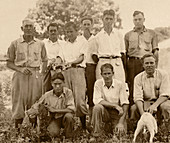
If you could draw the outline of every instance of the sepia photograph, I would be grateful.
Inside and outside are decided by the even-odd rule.
[[[170,6],[170,0],[0,0],[0,143],[170,143]]]

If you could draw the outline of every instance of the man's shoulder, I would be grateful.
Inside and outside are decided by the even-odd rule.
[[[145,71],[143,71],[141,72],[135,76],[135,79],[140,79],[145,73]]]
[[[168,74],[165,70],[159,69],[156,70],[156,71],[159,75],[163,76],[167,76],[168,78]]]
[[[101,78],[102,79],[97,79],[95,83],[95,85],[103,85],[104,80]]]
[[[72,94],[72,90],[66,87],[63,87],[63,91],[66,95],[67,97],[68,94]]]
[[[129,36],[130,34],[134,33],[134,30],[131,30],[125,34],[125,36]]]

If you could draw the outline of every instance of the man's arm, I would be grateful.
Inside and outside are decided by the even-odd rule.
[[[144,105],[143,101],[139,100],[135,102],[136,105],[139,111],[139,112],[141,116],[144,112]]]
[[[122,108],[123,108],[123,115],[120,117],[119,122],[119,123],[123,124],[125,122],[127,113],[128,113],[129,105],[128,104],[124,104]]]

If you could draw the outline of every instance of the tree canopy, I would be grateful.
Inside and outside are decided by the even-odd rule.
[[[30,9],[27,17],[28,17],[35,20],[37,24],[37,31],[40,32],[45,32],[45,30],[47,26],[50,22],[56,22],[62,27],[65,23],[69,21],[73,21],[79,24],[80,19],[84,16],[89,15],[93,17],[94,21],[94,31],[99,30],[102,26],[102,22],[101,17],[104,10],[108,9],[112,9],[114,10],[116,14],[115,21],[115,27],[120,28],[121,28],[121,19],[119,13],[119,8],[114,1],[115,0],[38,0],[36,4],[36,8],[32,9]]]

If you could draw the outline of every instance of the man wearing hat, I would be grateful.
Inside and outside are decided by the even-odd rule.
[[[25,115],[25,110],[29,109],[41,96],[42,94],[42,78],[40,72],[40,66],[42,63],[42,73],[45,73],[47,62],[46,50],[44,44],[40,41],[36,39],[34,39],[34,33],[35,31],[34,26],[34,22],[31,20],[27,18],[22,21],[22,26],[21,28],[23,32],[24,33],[22,37],[12,42],[9,48],[8,47],[7,57],[8,55],[7,63],[7,67],[15,71],[12,80],[12,117],[15,121],[15,127],[18,128],[18,125],[21,124]]]

